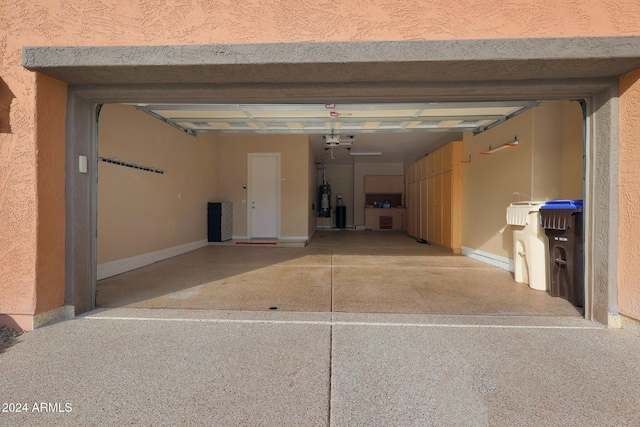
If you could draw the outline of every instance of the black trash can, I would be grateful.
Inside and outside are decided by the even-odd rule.
[[[336,228],[346,228],[346,206],[337,206],[336,209]]]
[[[547,202],[540,210],[540,217],[541,223],[549,240],[549,280],[551,296],[564,298],[571,302],[578,307],[583,307],[584,301],[584,248],[583,225],[583,200],[556,200]]]

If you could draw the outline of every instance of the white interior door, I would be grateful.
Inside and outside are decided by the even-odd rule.
[[[250,154],[249,160],[251,177],[250,176],[251,193],[249,203],[250,219],[251,238],[278,238],[279,210],[279,154]]]

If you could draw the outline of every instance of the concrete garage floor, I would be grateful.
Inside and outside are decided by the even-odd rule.
[[[0,357],[0,393],[8,411],[0,411],[1,426],[100,425],[314,426],[640,426],[638,399],[640,392],[640,334],[634,330],[608,329],[580,317],[569,303],[513,283],[508,273],[423,245],[397,234],[323,232],[305,249],[210,247],[101,282],[101,309],[21,335]],[[453,310],[472,314],[438,314]],[[267,310],[274,303],[282,307],[277,311]],[[8,403],[20,403],[21,413]]]
[[[454,256],[450,252],[436,246],[421,244],[399,232],[318,231],[306,248],[282,248],[251,246],[211,246],[98,282],[98,307],[125,307],[132,308],[266,311],[276,306],[278,311],[315,312],[443,314],[581,316],[568,301],[551,297],[545,292],[531,290],[527,285],[515,283],[510,273],[463,256]]]
[[[3,402],[26,404],[27,411],[0,412],[0,426],[126,425],[287,426],[639,426],[638,399],[640,395],[640,336],[625,330],[610,330],[578,317],[532,316],[471,316],[215,311],[116,308],[103,309],[22,335],[16,344],[0,355],[0,393]]]

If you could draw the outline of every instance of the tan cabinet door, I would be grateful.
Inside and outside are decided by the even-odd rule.
[[[443,189],[442,185],[443,178],[442,174],[434,176],[435,182],[435,197],[436,203],[434,215],[435,215],[435,235],[433,240],[438,244],[441,245],[443,244],[443,231],[442,227],[443,221]]]
[[[367,193],[379,193],[380,191],[380,180],[378,176],[370,175],[368,175],[364,177],[364,192]]]
[[[460,161],[462,157],[462,142],[456,141],[415,162],[412,166],[417,168],[414,172],[414,179],[419,179],[419,185],[411,190],[411,198],[418,201],[407,214],[412,237],[417,237],[442,246],[453,249],[455,254],[460,252],[462,233],[462,170]]]
[[[428,163],[429,165],[428,158],[429,157],[423,157],[423,158],[419,160],[419,163],[421,171],[421,178],[419,179],[423,180],[427,179],[429,176]]]
[[[452,194],[451,192],[452,188],[451,184],[452,180],[452,172],[446,172],[441,175],[442,177],[443,198],[442,203],[442,245],[448,248],[452,248]]]
[[[453,166],[452,163],[452,156],[453,146],[454,145],[450,144],[446,146],[441,150],[442,154],[442,172],[445,173],[443,172],[451,171]]]
[[[432,154],[427,157],[428,169],[428,176],[429,178],[435,176],[436,173],[435,168],[435,158],[433,154]]]
[[[413,183],[409,182],[407,185],[406,205],[407,209],[407,234],[413,237],[412,223],[413,213],[413,207],[414,203],[413,198],[411,191]]]
[[[420,233],[419,237],[424,240],[428,240],[428,183],[429,179],[423,179],[420,183],[420,217]]]
[[[420,194],[420,183],[417,181],[413,183],[413,187],[412,189],[414,202],[412,223],[413,233],[413,237],[419,238],[420,230],[420,219],[421,215],[420,211],[421,207]]]
[[[436,206],[435,187],[436,181],[435,177],[433,177],[428,179],[428,212],[427,217],[428,229],[427,233],[428,239],[426,240],[435,242],[436,230]]]
[[[393,194],[398,194],[404,192],[404,180],[402,175],[395,175],[393,176],[385,177],[386,189],[388,193]]]
[[[419,237],[420,204],[419,195],[419,182],[413,182],[409,184],[409,201],[408,210],[408,222],[407,226],[408,230],[408,234],[412,237],[417,238]]]
[[[379,216],[377,211],[373,209],[365,209],[365,229],[368,229],[375,230],[379,229]]]
[[[437,150],[439,151],[434,152],[433,157],[434,155],[434,161],[435,175],[438,175],[442,173],[443,169],[442,165],[443,155],[443,151],[441,150]]]
[[[415,213],[415,203],[413,191],[414,183],[410,182],[408,185],[407,200],[407,218],[408,222],[407,227],[407,232],[410,237],[415,237],[415,231],[413,225],[413,220]]]

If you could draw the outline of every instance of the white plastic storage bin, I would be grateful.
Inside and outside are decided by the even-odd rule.
[[[532,289],[545,291],[549,290],[548,279],[548,239],[540,222],[539,210],[546,203],[543,201],[524,201],[512,203],[507,209],[506,216],[507,224],[511,226],[513,231],[513,252],[515,269],[514,274],[516,282],[528,284]]]

